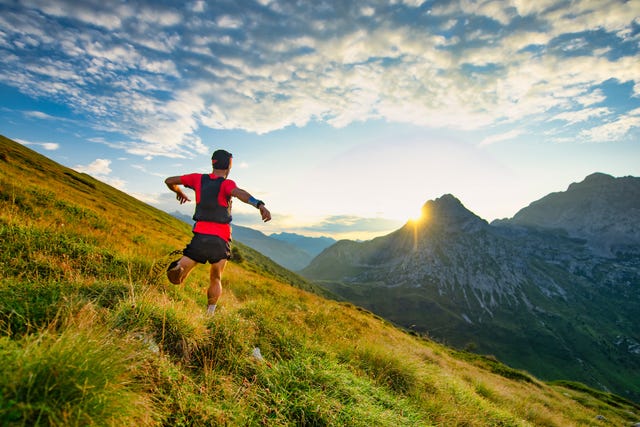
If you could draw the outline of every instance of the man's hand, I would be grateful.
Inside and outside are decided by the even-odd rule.
[[[176,193],[176,199],[180,202],[178,203],[183,204],[190,201],[190,199],[180,190],[179,189]]]
[[[173,176],[166,179],[165,183],[170,190],[176,193],[176,198],[181,205],[191,200],[184,194],[184,193],[180,187],[182,185],[181,176]]]
[[[271,215],[269,211],[265,206],[264,204],[261,204],[259,208],[260,212],[263,222],[267,222],[267,221],[271,220]]]

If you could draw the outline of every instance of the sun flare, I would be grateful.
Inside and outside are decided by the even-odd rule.
[[[420,209],[420,211],[409,217],[409,222],[415,224],[423,223],[427,221],[428,217],[429,216],[427,211],[424,206]]]
[[[420,213],[413,215],[409,218],[409,222],[414,223],[418,223],[422,221],[423,217],[423,215],[421,211]]]

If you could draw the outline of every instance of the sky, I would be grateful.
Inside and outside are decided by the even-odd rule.
[[[192,214],[194,202],[180,206],[164,184],[165,177],[195,172],[210,173],[210,154],[219,147],[234,153],[234,165],[229,178],[267,204],[274,220],[262,224],[257,210],[238,201],[234,205],[234,222],[269,234],[283,232],[337,238],[368,239],[391,232],[419,214],[423,203],[451,193],[473,212],[488,221],[513,217],[519,210],[550,193],[559,191],[597,171],[616,176],[640,176],[640,1],[573,0],[437,1],[428,0],[362,1],[221,0],[213,1],[112,1],[0,0],[0,133],[68,167],[86,173],[165,211]]]

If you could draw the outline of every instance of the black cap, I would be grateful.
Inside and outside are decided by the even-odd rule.
[[[212,156],[212,164],[214,169],[228,169],[230,166],[233,155],[225,150],[216,150]]]

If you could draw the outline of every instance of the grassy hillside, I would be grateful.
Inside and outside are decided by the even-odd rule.
[[[224,292],[214,319],[205,318],[207,269],[199,266],[184,286],[169,285],[163,273],[171,251],[181,248],[190,236],[189,226],[96,180],[63,167],[3,137],[0,141],[0,369],[0,425],[159,425],[174,426],[201,425],[498,426],[588,426],[629,425],[640,420],[640,408],[626,400],[573,383],[546,384],[521,371],[513,370],[491,357],[456,351],[403,331],[359,308],[321,298],[306,282],[243,246],[236,249],[236,260],[228,265],[223,281]],[[254,349],[259,348],[264,359],[253,357]]]

